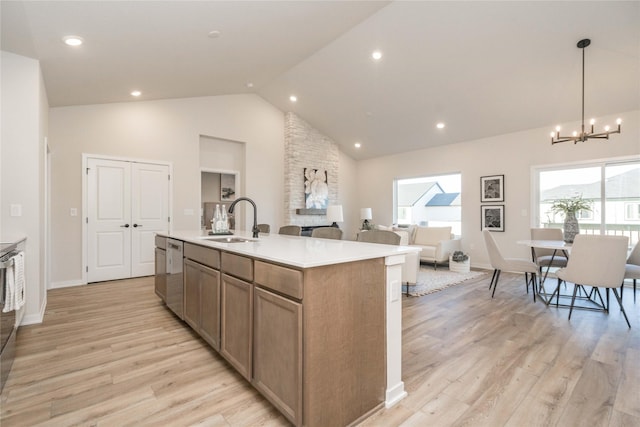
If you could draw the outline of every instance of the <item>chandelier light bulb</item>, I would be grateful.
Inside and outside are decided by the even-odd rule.
[[[592,118],[590,121],[590,124],[593,125],[595,124],[595,119]]]
[[[604,128],[607,133],[610,129],[610,126],[608,125],[606,126],[604,127],[606,128]]]
[[[575,137],[579,134],[578,133],[577,131],[573,131],[572,135]]]
[[[560,126],[556,126],[555,130],[558,132],[560,132],[561,128]]]
[[[619,118],[616,120],[616,124],[618,125],[621,125],[622,121],[621,118]]]
[[[552,139],[555,135],[555,132],[552,131],[550,134],[550,135]]]

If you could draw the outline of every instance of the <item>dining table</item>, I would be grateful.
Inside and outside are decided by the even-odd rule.
[[[568,259],[570,255],[572,244],[559,240],[544,240],[527,239],[523,240],[519,240],[515,243],[530,247],[533,261],[536,261],[535,249],[548,249],[553,251],[550,263],[547,267],[543,277],[539,279],[538,294],[540,298],[546,305],[550,305],[555,297],[555,307],[570,307],[570,304],[560,303],[560,298],[571,298],[571,295],[561,293],[560,281],[559,279],[555,290],[550,294],[545,290],[544,285],[554,258],[560,254]],[[588,294],[582,285],[575,284],[581,288],[581,295],[577,297],[580,300],[585,301],[590,305],[578,305],[574,306],[575,309],[596,310],[602,310],[609,306],[604,301],[597,288],[593,288]],[[600,302],[594,299],[596,295],[600,298]],[[609,299],[607,293],[607,300]]]

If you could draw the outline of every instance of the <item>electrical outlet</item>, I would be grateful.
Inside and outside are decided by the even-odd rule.
[[[74,217],[77,216],[77,208],[70,208],[70,216]]]

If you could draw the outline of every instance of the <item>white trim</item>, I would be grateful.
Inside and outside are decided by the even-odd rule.
[[[170,220],[168,226],[169,233],[173,231],[173,175],[173,163],[165,161],[143,159],[127,157],[110,156],[86,153],[82,153],[82,220],[82,277],[80,282],[75,284],[87,284],[88,278],[87,270],[88,262],[88,232],[87,219],[88,215],[87,194],[87,175],[86,171],[89,159],[125,161],[135,163],[142,163],[168,166],[169,172],[169,178],[168,213]],[[51,288],[58,287],[52,283]],[[56,282],[64,284],[66,282]],[[66,287],[66,284],[60,287]]]
[[[44,314],[46,309],[47,303],[47,295],[45,292],[45,298],[44,298],[38,313],[28,315],[24,315],[20,322],[20,326],[35,324],[39,324],[43,322]]]
[[[67,280],[69,281],[64,281],[52,282],[50,286],[50,289],[57,289],[71,287],[86,285],[87,285],[87,281],[71,280]]]

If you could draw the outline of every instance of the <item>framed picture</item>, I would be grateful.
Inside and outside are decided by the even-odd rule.
[[[504,175],[495,175],[491,176],[487,176],[481,177],[481,202],[504,202]]]
[[[491,231],[497,231],[501,232],[505,231],[504,205],[481,205],[481,230],[487,229]]]
[[[326,170],[322,169],[304,168],[304,179],[305,205],[306,209],[326,209],[328,205],[328,197],[329,193],[328,180],[328,175]]]
[[[235,187],[235,174],[221,174],[220,179],[220,187],[221,201],[234,201],[236,192]]]

